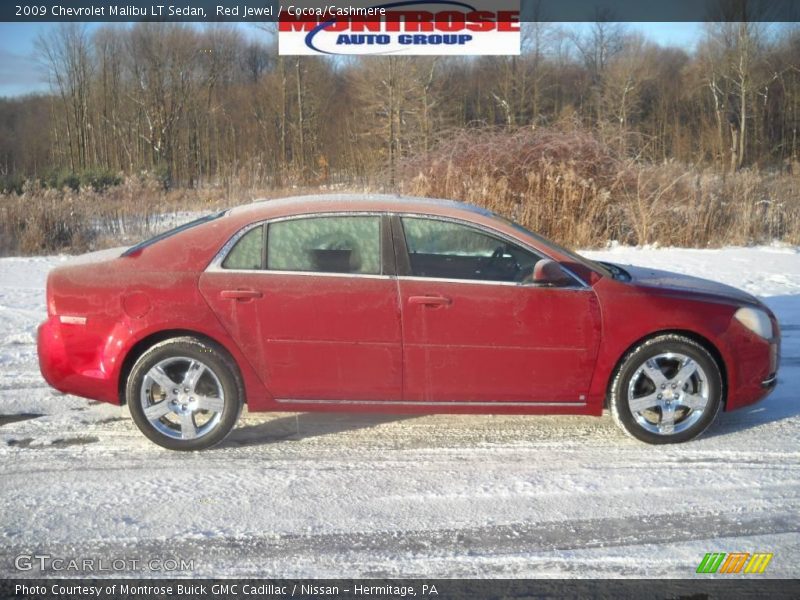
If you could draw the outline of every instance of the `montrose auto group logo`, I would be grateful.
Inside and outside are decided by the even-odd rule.
[[[305,3],[301,6],[282,4],[278,18],[279,54],[284,55],[520,55],[520,16],[519,1],[505,0],[482,4],[450,0],[424,2],[416,0],[402,0],[394,2],[364,6],[325,5]]]

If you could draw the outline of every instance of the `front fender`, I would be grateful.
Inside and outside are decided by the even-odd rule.
[[[734,332],[733,315],[738,307],[734,304],[710,302],[696,299],[648,293],[604,279],[596,287],[602,310],[604,336],[600,348],[590,390],[590,411],[594,414],[601,414],[610,385],[618,367],[625,355],[645,340],[661,334],[684,334],[710,346],[722,361],[722,366],[727,390],[738,380],[738,367],[735,350],[731,343]]]

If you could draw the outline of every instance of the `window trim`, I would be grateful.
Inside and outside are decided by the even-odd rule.
[[[572,290],[592,290],[590,286],[571,270],[563,265],[541,250],[523,241],[483,224],[452,217],[410,212],[392,212],[391,216],[393,220],[392,225],[392,232],[399,279],[419,281],[435,281],[468,284],[513,286],[528,288],[542,288],[543,286],[532,283],[497,281],[478,279],[464,279],[414,276],[411,271],[410,256],[406,242],[402,219],[404,217],[443,221],[474,229],[501,240],[518,246],[525,250],[543,258],[553,260],[575,281],[575,285],[561,286],[545,289]]]
[[[332,211],[330,212],[308,213],[270,218],[248,224],[236,232],[222,247],[217,253],[206,268],[204,272],[217,272],[247,274],[267,274],[338,277],[353,277],[379,279],[395,278],[397,273],[388,213],[381,211]],[[341,273],[317,271],[303,271],[267,269],[267,256],[269,225],[273,223],[303,219],[333,217],[379,217],[380,274],[362,273]],[[253,229],[259,226],[263,227],[262,269],[229,269],[222,266],[225,260],[241,238]]]
[[[266,274],[338,277],[353,277],[379,279],[398,278],[396,279],[455,283],[477,285],[502,285],[538,289],[543,288],[532,283],[495,281],[472,279],[460,279],[417,277],[410,274],[410,262],[401,221],[401,217],[415,217],[450,222],[478,229],[488,234],[517,245],[533,253],[557,262],[550,254],[520,239],[486,225],[465,219],[419,212],[393,211],[329,211],[316,213],[307,213],[270,218],[248,224],[235,233],[221,248],[206,268],[204,272],[219,272],[262,275]],[[308,271],[245,270],[223,269],[220,264],[242,236],[251,229],[264,224],[264,250],[266,254],[268,223],[324,216],[381,216],[381,252],[383,274],[336,273]],[[582,291],[592,290],[591,286],[570,269],[559,262],[562,269],[574,279],[575,285],[547,289]]]

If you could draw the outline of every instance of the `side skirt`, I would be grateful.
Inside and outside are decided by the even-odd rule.
[[[518,402],[504,401],[491,402],[483,401],[465,401],[437,402],[415,401],[355,400],[304,399],[280,398],[260,405],[251,411],[323,412],[327,411],[346,412],[375,412],[405,414],[556,414],[590,415],[595,413],[587,402],[538,402],[522,401]]]

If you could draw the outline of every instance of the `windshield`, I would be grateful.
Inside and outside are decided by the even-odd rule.
[[[223,216],[228,211],[222,211],[210,214],[161,233],[153,237],[139,243],[127,249],[121,256],[123,257],[130,256],[160,241],[170,237],[176,234],[207,222],[214,220]]]
[[[614,278],[614,273],[606,266],[598,262],[586,258],[569,249],[565,248],[546,238],[527,229],[521,225],[511,220],[497,214],[491,213],[494,218],[506,224],[552,248],[579,264],[606,277]]]

